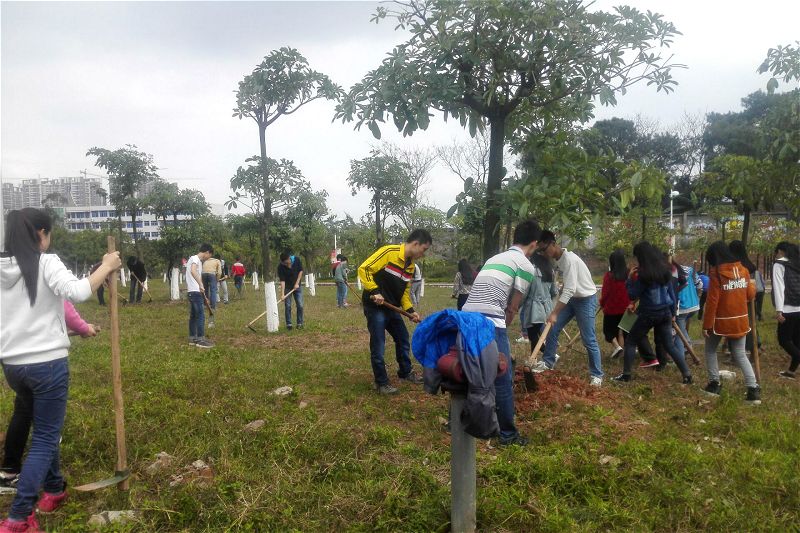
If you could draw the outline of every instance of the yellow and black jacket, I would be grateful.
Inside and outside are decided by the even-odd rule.
[[[410,260],[406,263],[405,254],[405,244],[383,246],[375,252],[358,267],[358,275],[363,285],[362,301],[364,306],[376,306],[369,296],[381,294],[387,302],[410,312],[414,312],[410,296],[410,282],[414,273],[414,262]]]

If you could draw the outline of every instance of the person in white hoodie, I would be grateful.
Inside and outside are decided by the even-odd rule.
[[[66,497],[65,486],[59,463],[59,443],[66,410],[69,375],[67,359],[69,345],[63,305],[64,299],[76,302],[87,300],[109,275],[122,266],[118,252],[106,254],[100,267],[88,277],[80,280],[70,272],[56,255],[45,253],[50,244],[52,220],[46,212],[32,208],[10,211],[6,223],[5,248],[0,257],[0,360],[6,380],[18,396],[27,397],[33,403],[34,429],[30,448],[22,467],[8,519],[0,523],[0,533],[40,531],[33,511],[38,502],[39,512],[51,512],[63,504]]]

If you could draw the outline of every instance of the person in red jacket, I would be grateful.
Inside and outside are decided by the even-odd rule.
[[[705,353],[709,382],[704,391],[710,395],[720,396],[721,386],[716,350],[722,338],[726,337],[734,360],[742,370],[747,388],[746,402],[753,404],[761,404],[760,389],[751,365],[745,354],[745,338],[750,329],[748,314],[748,302],[755,299],[756,291],[755,282],[751,279],[749,271],[737,260],[723,241],[718,241],[711,244],[706,251],[706,258],[710,268],[709,275],[710,281],[703,319],[703,331],[706,338]]]
[[[623,352],[623,348],[620,344],[619,337],[621,332],[623,340],[628,334],[619,328],[619,324],[626,310],[631,304],[626,287],[626,282],[628,275],[628,268],[623,250],[616,249],[609,257],[609,271],[604,275],[601,292],[600,305],[603,310],[603,331],[606,342],[611,343],[614,348],[611,357],[616,358]],[[639,352],[646,361],[657,361],[656,356],[646,336],[638,345]],[[654,366],[649,362],[646,366]]]
[[[241,259],[237,257],[235,262],[231,269],[231,273],[234,278],[234,282],[237,293],[240,298],[242,297],[243,280],[246,273],[245,266],[241,263]]]

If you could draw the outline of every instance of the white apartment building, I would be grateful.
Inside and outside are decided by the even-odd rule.
[[[117,210],[111,206],[100,205],[85,207],[70,207],[64,208],[64,226],[71,231],[78,231],[88,229],[100,230],[108,227],[110,223],[117,222]],[[170,216],[166,221],[157,218],[153,212],[148,210],[139,210],[136,214],[136,223],[137,233],[140,238],[151,239],[156,239],[160,237],[161,228],[175,223]],[[122,216],[123,232],[133,235],[133,224],[130,213],[126,211]],[[181,221],[191,219],[189,215],[179,214],[177,218]]]

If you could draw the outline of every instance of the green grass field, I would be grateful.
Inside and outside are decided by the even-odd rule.
[[[365,320],[353,294],[349,310],[336,309],[334,287],[319,287],[316,298],[306,294],[306,330],[273,334],[249,332],[244,325],[263,310],[263,292],[249,288],[244,299],[219,308],[216,326],[207,333],[217,347],[206,351],[187,345],[187,305],[167,302],[167,288],[159,282],[152,285],[155,302],[120,308],[128,456],[133,475],[129,494],[112,489],[86,494],[72,492],[66,507],[41,521],[49,531],[86,531],[89,515],[107,509],[141,510],[138,522],[108,527],[105,531],[447,531],[449,526],[449,438],[440,424],[447,415],[447,397],[433,397],[404,382],[397,397],[380,397],[373,391]],[[800,531],[800,386],[777,377],[787,360],[775,341],[775,325],[768,302],[760,328],[766,346],[761,358],[763,405],[745,406],[743,380],[725,381],[722,397],[716,401],[700,393],[706,377],[702,366],[694,367],[696,385],[684,387],[674,367],[662,373],[637,370],[634,381],[624,386],[606,382],[601,390],[588,388],[585,352],[562,353],[558,371],[542,375],[540,393],[517,396],[518,423],[531,445],[502,449],[481,440],[478,453],[478,524],[480,531]],[[73,339],[70,400],[62,445],[62,466],[72,486],[110,476],[115,460],[107,310],[94,301],[77,306],[85,318],[106,328],[97,339]],[[171,486],[172,478],[198,458],[211,465],[213,476]],[[429,287],[421,308],[424,314],[453,304],[448,289]],[[13,395],[4,383],[0,387],[0,420],[9,420]],[[174,464],[154,473],[147,469],[160,451],[175,456]],[[602,346],[607,379],[619,372],[621,361],[608,360],[608,346]],[[267,422],[259,432],[245,432],[243,426],[259,418]],[[295,390],[281,398],[269,393],[286,384]],[[397,368],[389,345],[387,363],[393,377]],[[526,357],[527,346],[515,344],[516,358]],[[7,510],[11,498],[3,495],[0,502]],[[698,323],[692,323],[692,336],[699,337]]]

